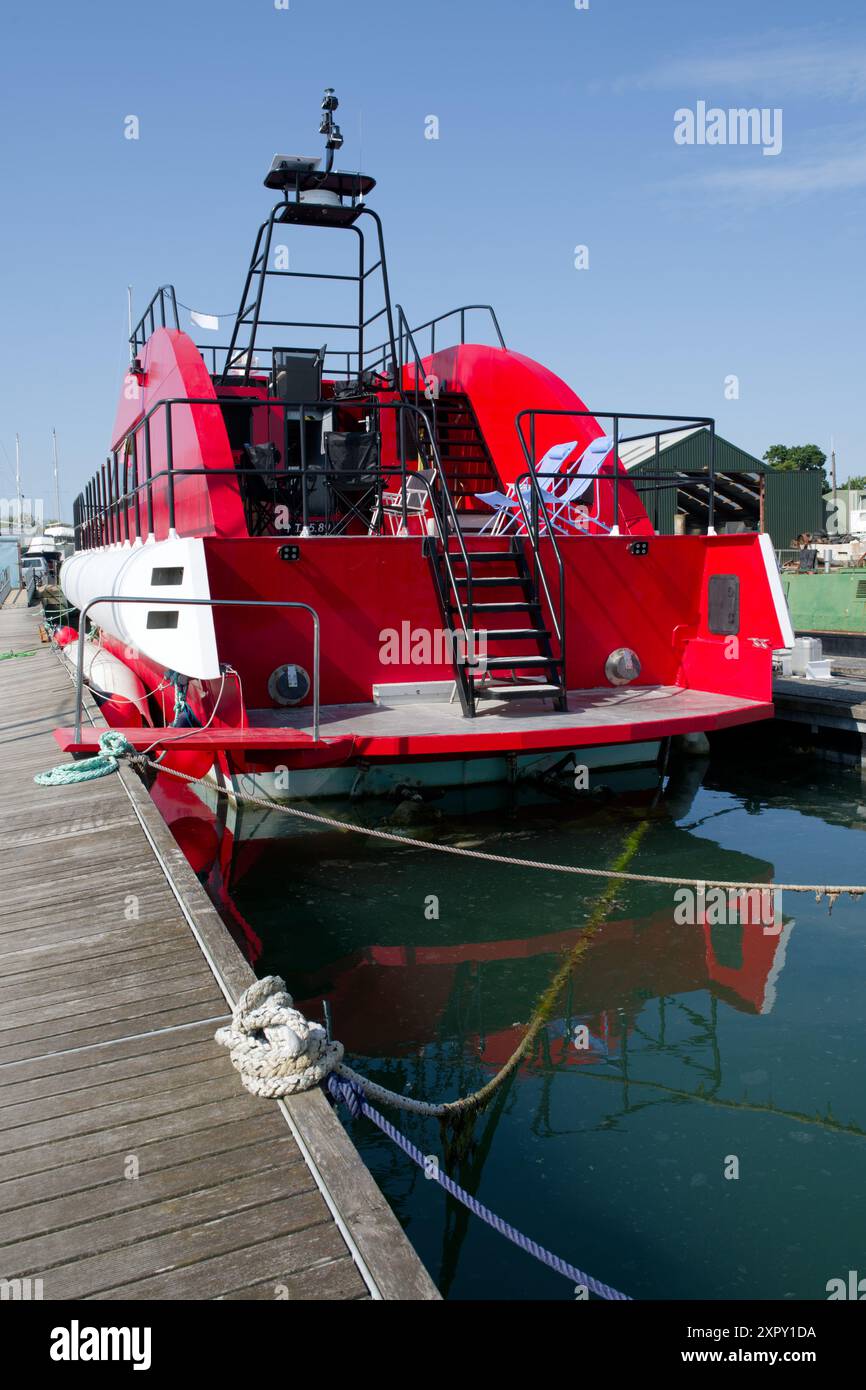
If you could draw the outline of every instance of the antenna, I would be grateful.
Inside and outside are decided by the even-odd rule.
[[[327,154],[326,159],[325,172],[330,173],[333,167],[334,152],[342,147],[343,139],[340,128],[333,119],[333,114],[339,106],[339,101],[333,88],[326,88],[322,102],[321,108],[324,113],[321,121],[319,133],[327,137],[325,142]]]
[[[20,439],[17,432],[15,437],[16,447],[16,485],[17,497],[18,525],[19,531],[23,531],[24,527],[23,512],[23,500],[21,488],[20,459]]]
[[[56,429],[52,429],[53,461],[54,496],[55,502],[55,515],[58,522],[62,520],[60,504],[59,476]]]
[[[836,454],[833,436],[831,434],[831,468],[832,490],[832,499],[835,506],[837,487],[836,476]]]

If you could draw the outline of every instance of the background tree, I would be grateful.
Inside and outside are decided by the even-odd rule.
[[[815,443],[799,446],[790,446],[776,444],[769,447],[762,458],[774,469],[784,471],[823,471],[826,461],[826,455]]]

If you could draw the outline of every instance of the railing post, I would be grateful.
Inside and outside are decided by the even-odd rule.
[[[289,419],[288,414],[289,406],[285,402],[282,407],[283,411],[283,427],[282,434],[283,446],[282,450],[283,458],[283,469],[288,478],[289,464]],[[291,529],[291,521],[289,524]]]
[[[122,536],[119,467],[117,453],[113,451],[111,457],[111,468],[113,481],[115,520],[114,529],[116,542],[120,543]]]
[[[99,500],[99,543],[101,547],[107,543],[106,514],[106,503],[105,466],[102,462],[97,479]]]
[[[401,405],[398,409],[399,419],[398,423],[401,478],[401,535],[408,535],[408,517],[406,488],[407,480],[405,434],[405,410]]]
[[[128,467],[128,457],[124,449],[123,458],[122,481],[122,499],[124,540],[129,543],[130,537],[129,510],[129,505],[128,494],[129,490]],[[114,455],[116,461],[117,459],[117,450]]]
[[[302,525],[301,536],[306,538],[309,534],[308,519],[307,465],[305,427],[305,406],[302,402],[299,407],[299,421],[301,465],[302,511]]]
[[[132,465],[133,480],[134,518],[135,539],[141,539],[141,520],[140,497],[138,469],[137,438],[135,430],[132,435],[127,437],[124,443],[125,453],[128,449]]]
[[[114,507],[113,484],[110,456],[106,456],[105,471],[107,493],[106,497],[107,513],[107,522],[109,543],[113,544],[115,540],[115,524]]]
[[[173,537],[176,533],[175,516],[175,500],[173,459],[172,401],[167,401],[166,406],[166,461],[167,483],[168,526],[169,536]]]
[[[658,431],[655,436],[654,465],[655,480],[654,523],[654,528],[658,534],[658,517],[661,486],[660,463],[660,434]],[[674,512],[676,512],[676,493],[674,499]]]
[[[613,478],[613,523],[610,534],[615,535],[620,535],[619,518],[619,462],[618,458],[619,438],[619,417],[615,415],[613,419],[613,442],[612,461],[614,473]]]
[[[716,535],[714,523],[715,519],[715,423],[713,419],[710,423],[709,452],[709,493],[708,516],[708,535]]]
[[[154,538],[154,524],[152,486],[150,433],[150,420],[148,415],[144,421],[145,482],[146,492],[147,532],[148,538]]]

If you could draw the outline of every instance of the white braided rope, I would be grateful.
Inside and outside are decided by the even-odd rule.
[[[454,1103],[434,1104],[401,1095],[370,1080],[343,1063],[344,1048],[340,1042],[329,1041],[323,1027],[308,1020],[296,1009],[282,979],[277,976],[266,976],[249,986],[240,997],[232,1012],[232,1023],[217,1030],[214,1040],[226,1047],[244,1086],[251,1094],[268,1099],[280,1098],[313,1088],[332,1072],[358,1085],[369,1099],[420,1115],[441,1116],[458,1107]]]
[[[266,1098],[279,1098],[316,1087],[341,1062],[344,1050],[342,1044],[329,1041],[323,1026],[308,1021],[296,1008],[282,978],[269,975],[255,982],[242,994],[233,1010],[232,1024],[218,1029],[214,1037],[218,1043],[228,1048],[231,1060],[241,1077],[244,1087],[252,1094]]]

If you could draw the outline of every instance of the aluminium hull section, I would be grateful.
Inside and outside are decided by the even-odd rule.
[[[641,789],[645,784],[646,769],[656,767],[661,745],[657,740],[639,743],[561,750],[546,754],[500,755],[460,759],[448,758],[432,761],[354,763],[337,767],[260,769],[226,774],[212,768],[204,786],[221,787],[233,802],[255,797],[278,803],[317,799],[378,796],[391,797],[400,792],[448,791],[495,786],[537,779],[560,771],[565,778],[573,776],[574,768],[580,764],[588,769],[590,789],[597,774],[635,769]]]

